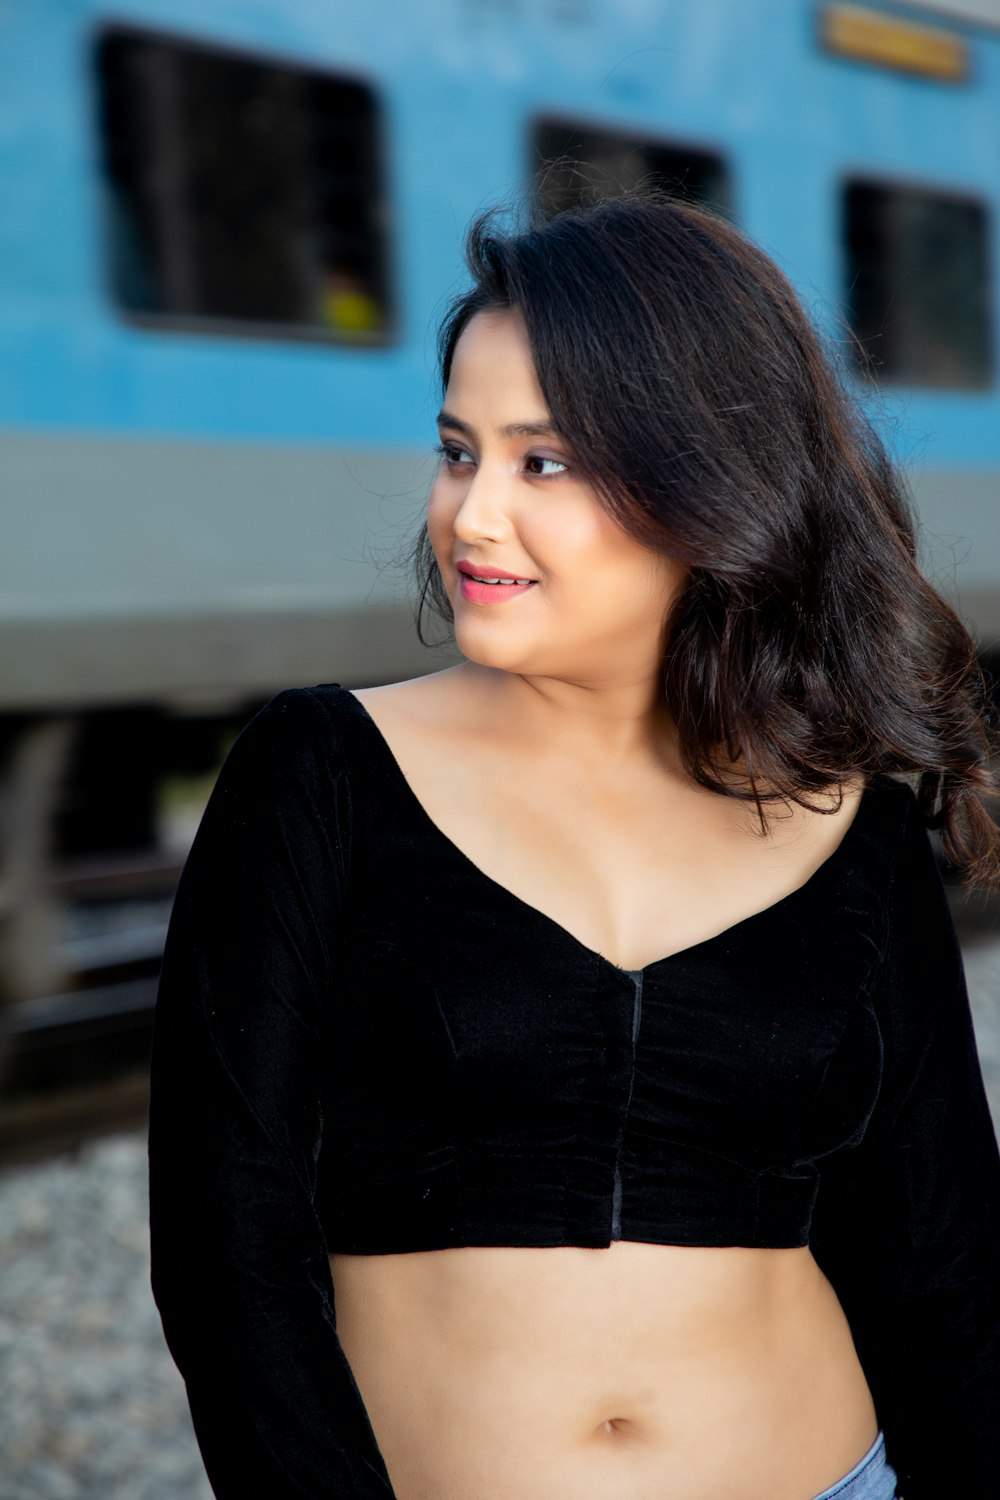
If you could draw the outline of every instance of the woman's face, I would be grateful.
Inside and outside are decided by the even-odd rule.
[[[443,454],[428,506],[428,532],[454,613],[457,644],[467,660],[523,675],[550,676],[598,685],[658,677],[663,656],[667,615],[687,576],[686,565],[652,551],[625,534],[574,468],[573,455],[554,431],[537,379],[524,322],[515,310],[491,310],[474,315],[457,341],[439,427]],[[507,584],[475,581],[502,573],[517,581]]]

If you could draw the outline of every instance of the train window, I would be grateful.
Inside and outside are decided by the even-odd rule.
[[[354,342],[385,341],[391,322],[376,100],[370,88],[356,81],[115,26],[102,32],[97,47],[99,114],[111,284],[116,301],[129,313],[214,329],[244,325],[279,336],[302,335]]]
[[[920,189],[855,180],[845,185],[843,202],[848,321],[857,338],[854,355],[859,367],[882,378],[910,383],[951,387],[980,387],[990,383],[993,372],[988,218],[982,202]]]
[[[718,154],[636,135],[563,120],[543,119],[535,123],[533,139],[536,189],[544,205],[552,212],[599,199],[647,181],[678,195],[702,201],[727,216],[731,211],[731,194],[728,168]]]

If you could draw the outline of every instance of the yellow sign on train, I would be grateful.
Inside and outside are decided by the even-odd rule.
[[[827,50],[841,56],[950,82],[966,82],[970,73],[969,48],[964,38],[949,31],[903,20],[880,11],[855,4],[825,4],[820,11],[820,35],[822,43]]]

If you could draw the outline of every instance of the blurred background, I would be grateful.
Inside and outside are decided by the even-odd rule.
[[[151,1008],[174,885],[216,772],[239,727],[276,691],[295,684],[384,682],[440,667],[452,658],[417,643],[406,561],[433,469],[436,321],[462,281],[461,237],[474,212],[502,198],[539,196],[559,206],[649,179],[729,215],[779,261],[906,472],[920,519],[923,568],[969,623],[993,687],[1000,679],[1000,383],[997,376],[1000,176],[1000,0],[871,0],[421,0],[0,0],[0,1455],[0,1500],[168,1500],[206,1496],[179,1383],[148,1294],[143,1131]],[[1000,931],[995,910],[952,888],[990,1096],[1000,1116]]]

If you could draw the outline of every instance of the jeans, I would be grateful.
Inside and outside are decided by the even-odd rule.
[[[880,1431],[874,1443],[858,1464],[833,1485],[814,1498],[814,1500],[897,1500],[896,1473],[886,1460],[883,1435]]]

